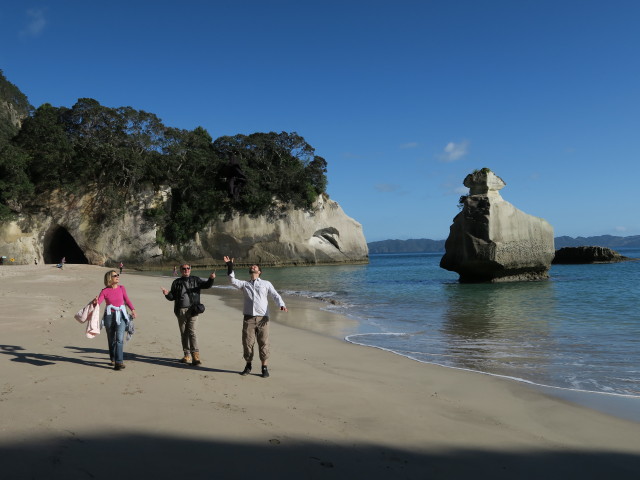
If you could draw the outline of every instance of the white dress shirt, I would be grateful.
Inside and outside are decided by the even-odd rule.
[[[243,314],[253,316],[269,316],[268,307],[268,295],[270,294],[279,307],[285,307],[285,303],[279,294],[270,282],[259,278],[249,281],[244,281],[236,279],[233,271],[229,276],[231,283],[234,287],[243,291],[244,295],[244,301]]]

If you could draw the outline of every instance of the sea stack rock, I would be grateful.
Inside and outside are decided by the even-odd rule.
[[[460,274],[460,282],[498,282],[546,279],[555,254],[553,227],[543,219],[524,213],[502,198],[499,192],[506,184],[503,180],[488,169],[484,168],[467,175],[463,184],[470,189],[469,195],[461,197],[462,211],[455,217],[451,226],[449,236],[445,243],[445,253],[440,262],[440,267]]]

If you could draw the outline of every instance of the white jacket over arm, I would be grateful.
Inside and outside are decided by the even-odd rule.
[[[100,323],[99,306],[94,306],[92,301],[74,315],[74,317],[78,322],[83,323],[87,323],[86,334],[87,338],[93,338],[100,333]]]

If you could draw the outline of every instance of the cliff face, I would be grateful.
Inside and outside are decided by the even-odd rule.
[[[21,128],[22,122],[27,115],[27,112],[19,112],[17,108],[14,104],[4,100],[0,100],[0,115],[2,115],[7,123],[17,129]]]
[[[361,225],[346,215],[337,203],[320,195],[312,213],[289,209],[280,221],[269,221],[264,217],[250,218],[246,216],[238,216],[226,222],[218,220],[197,234],[194,240],[180,248],[170,245],[158,245],[156,238],[158,226],[144,217],[144,210],[168,203],[168,191],[138,193],[135,201],[120,216],[107,222],[96,222],[96,198],[90,195],[76,197],[57,193],[41,201],[42,206],[37,213],[23,214],[15,221],[0,224],[0,253],[20,264],[37,262],[56,263],[64,256],[69,263],[88,263],[98,265],[113,265],[122,261],[129,266],[152,267],[184,261],[206,264],[220,263],[223,255],[234,256],[239,263],[256,263],[279,265],[368,262],[368,250]]]
[[[156,242],[156,227],[144,219],[143,213],[145,209],[153,207],[166,200],[166,192],[139,192],[136,202],[115,219],[108,222],[99,222],[96,205],[99,200],[91,195],[76,196],[63,194],[56,192],[45,198],[38,199],[40,206],[35,213],[22,213],[16,221],[0,223],[0,253],[15,258],[15,263],[58,263],[63,256],[70,263],[85,263],[102,265],[126,259],[134,263],[145,263],[161,256],[162,252]]]
[[[203,263],[219,262],[223,255],[235,256],[236,262],[278,265],[347,263],[368,262],[368,249],[361,224],[346,215],[340,206],[332,200],[320,195],[315,203],[313,212],[289,209],[281,219],[271,222],[265,217],[251,218],[247,216],[237,216],[227,222],[219,221],[212,224],[206,229],[198,234],[197,238],[186,247],[187,257]]]
[[[505,186],[504,181],[492,172],[483,170],[469,175],[465,178],[464,185],[470,188],[470,194],[464,199],[462,211],[454,218],[445,247],[446,252],[441,260],[440,267],[459,273],[461,282],[492,282],[542,279],[548,277],[548,272],[555,253],[553,228],[543,219],[529,215],[519,210],[500,196],[499,190]]]

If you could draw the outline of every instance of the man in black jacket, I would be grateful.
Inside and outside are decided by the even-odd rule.
[[[216,275],[213,271],[207,280],[197,277],[191,277],[191,266],[188,264],[183,264],[180,268],[182,276],[173,281],[170,291],[164,288],[161,289],[167,300],[174,301],[174,312],[178,320],[184,356],[179,362],[186,363],[190,362],[194,365],[201,365],[201,360],[196,335],[196,324],[198,313],[193,311],[192,306],[200,304],[200,290],[209,288],[213,285]]]

